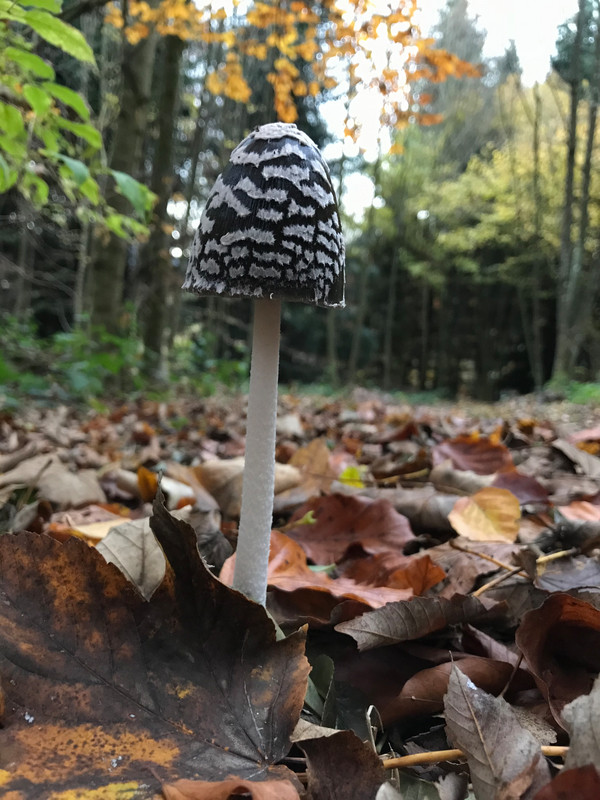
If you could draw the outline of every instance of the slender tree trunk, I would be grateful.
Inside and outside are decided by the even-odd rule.
[[[396,253],[393,255],[391,264],[388,287],[388,295],[386,309],[383,349],[383,386],[384,390],[390,390],[392,383],[392,372],[394,333],[394,324],[397,307],[397,282],[399,267],[399,259]]]
[[[600,33],[597,33],[595,43],[593,77],[590,83],[590,96],[588,110],[588,122],[585,155],[582,170],[582,183],[579,202],[579,220],[578,235],[572,258],[569,324],[571,346],[569,351],[568,372],[573,374],[581,348],[589,332],[595,291],[593,287],[596,283],[595,269],[591,266],[588,259],[586,264],[585,244],[589,227],[589,209],[592,162],[597,124],[597,116],[600,97]],[[597,19],[600,23],[600,0],[596,4]]]
[[[561,381],[569,376],[570,352],[570,329],[569,320],[571,312],[570,304],[572,299],[571,295],[572,257],[573,252],[572,233],[574,210],[575,163],[577,140],[577,122],[581,91],[581,54],[585,9],[585,0],[579,0],[576,32],[573,46],[572,69],[572,80],[570,84],[570,106],[568,128],[568,139],[566,169],[561,234],[559,269],[557,288],[556,333],[556,344],[553,368],[553,380]]]
[[[179,79],[184,42],[176,36],[169,36],[165,39],[161,73],[163,81],[158,110],[158,141],[154,155],[151,188],[158,198],[155,208],[150,238],[146,250],[144,272],[148,277],[148,287],[144,305],[144,340],[147,369],[161,380],[168,380],[169,311],[173,302],[178,273],[174,269],[169,251],[169,237],[165,230],[168,223],[167,206],[173,190],[174,176],[174,164],[173,143],[179,100]]]
[[[19,202],[19,214],[21,218],[21,230],[18,251],[18,268],[16,294],[14,312],[17,317],[21,318],[29,314],[31,303],[31,293],[33,277],[33,256],[31,248],[29,226],[32,221],[32,214],[28,205],[24,200]]]
[[[141,164],[157,39],[156,35],[152,34],[133,46],[124,43],[122,62],[122,86],[119,115],[117,120],[110,164],[110,168],[139,176]],[[92,286],[92,322],[118,333],[121,314],[128,246],[126,241],[107,231],[102,231],[94,241],[91,272]],[[121,213],[128,213],[130,209],[129,202],[113,188],[107,192],[107,202]]]
[[[536,258],[533,265],[531,290],[532,308],[532,319],[531,323],[532,331],[529,358],[535,389],[540,390],[543,386],[544,378],[542,331],[543,321],[541,317],[541,277],[540,260]],[[534,230],[536,243],[540,243],[542,238],[542,196],[540,186],[540,139],[541,99],[537,82],[534,88],[534,116],[533,139],[533,188],[534,210]]]
[[[350,384],[355,384],[360,356],[363,329],[367,315],[369,303],[369,265],[365,264],[361,269],[358,276],[356,296],[356,312],[348,365],[348,380]],[[371,204],[367,216],[366,228],[369,244],[369,252],[371,249],[371,239],[374,227],[374,219],[375,205]],[[379,175],[381,164],[381,151],[379,151],[374,167],[373,180],[376,192],[379,179]]]
[[[429,354],[429,320],[430,316],[429,312],[430,304],[430,287],[426,280],[423,280],[421,291],[420,330],[419,382],[421,391],[426,388],[428,366]]]

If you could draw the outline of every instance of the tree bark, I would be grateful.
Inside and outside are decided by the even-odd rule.
[[[572,241],[572,233],[574,210],[575,164],[577,141],[577,125],[579,105],[581,97],[581,52],[585,11],[585,0],[579,0],[579,8],[577,16],[576,31],[573,47],[572,72],[573,77],[570,86],[570,105],[568,127],[568,138],[565,182],[561,234],[559,269],[557,288],[556,331],[556,343],[552,377],[554,381],[563,381],[569,377],[569,366],[571,362],[570,347],[571,349],[569,320],[571,313],[571,291],[573,246]]]
[[[170,238],[166,231],[168,223],[168,202],[172,194],[174,181],[174,130],[178,111],[179,81],[184,42],[176,36],[167,36],[164,42],[164,49],[160,74],[164,77],[158,108],[158,139],[153,161],[151,188],[158,198],[154,211],[151,233],[145,254],[146,287],[143,306],[144,314],[144,339],[146,370],[164,382],[168,379],[168,354],[170,311],[179,274],[174,268],[169,250]]]
[[[123,80],[119,111],[110,161],[110,168],[140,177],[141,165],[157,40],[156,35],[152,34],[133,46],[124,43],[121,67]],[[119,333],[128,248],[128,243],[110,232],[101,231],[94,240],[91,270],[92,300],[92,323],[103,327],[112,332]],[[130,210],[129,201],[113,188],[106,195],[107,202],[120,213],[127,214]]]

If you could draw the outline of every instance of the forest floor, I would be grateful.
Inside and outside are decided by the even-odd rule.
[[[254,798],[378,798],[549,800],[569,795],[584,800],[600,796],[600,668],[600,407],[519,397],[492,404],[468,402],[415,406],[360,389],[345,399],[281,394],[278,423],[274,526],[271,538],[268,609],[288,637],[279,642],[264,611],[231,588],[243,472],[245,401],[242,397],[133,402],[99,413],[80,409],[28,406],[0,416],[0,531],[15,534],[0,538],[0,785],[12,797],[101,797],[228,798],[245,792]]]

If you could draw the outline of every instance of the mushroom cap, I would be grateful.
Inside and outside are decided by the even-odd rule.
[[[203,294],[250,297],[274,297],[328,307],[344,305],[344,277],[345,248],[337,204],[328,167],[314,142],[293,124],[271,123],[257,128],[233,150],[228,164],[212,188],[195,235],[183,289]]]

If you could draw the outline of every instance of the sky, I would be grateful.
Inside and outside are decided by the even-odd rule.
[[[470,16],[479,18],[479,27],[487,31],[486,44],[484,52],[485,57],[501,55],[510,40],[514,38],[523,70],[523,84],[532,86],[536,81],[543,82],[550,68],[550,58],[554,51],[558,25],[577,12],[577,0],[469,0]],[[445,4],[445,0],[421,0],[421,27],[424,32],[430,30],[437,20],[439,11]]]
[[[554,54],[558,26],[577,12],[578,0],[469,0],[470,17],[478,17],[479,28],[487,31],[484,53],[485,58],[502,55],[510,40],[514,39],[523,71],[522,81],[525,86],[533,86],[536,81],[542,83],[550,70],[550,58]],[[347,212],[359,218],[373,200],[373,184],[365,174],[353,173],[345,180],[344,203]],[[421,0],[420,24],[423,34],[427,35],[438,20],[439,10],[445,6],[447,0]],[[336,130],[343,125],[343,108],[331,108],[330,126]],[[377,133],[373,129],[372,142],[366,144],[368,157],[370,151],[376,152]],[[339,152],[331,151],[331,157],[339,157]],[[372,119],[378,119],[376,111]]]

